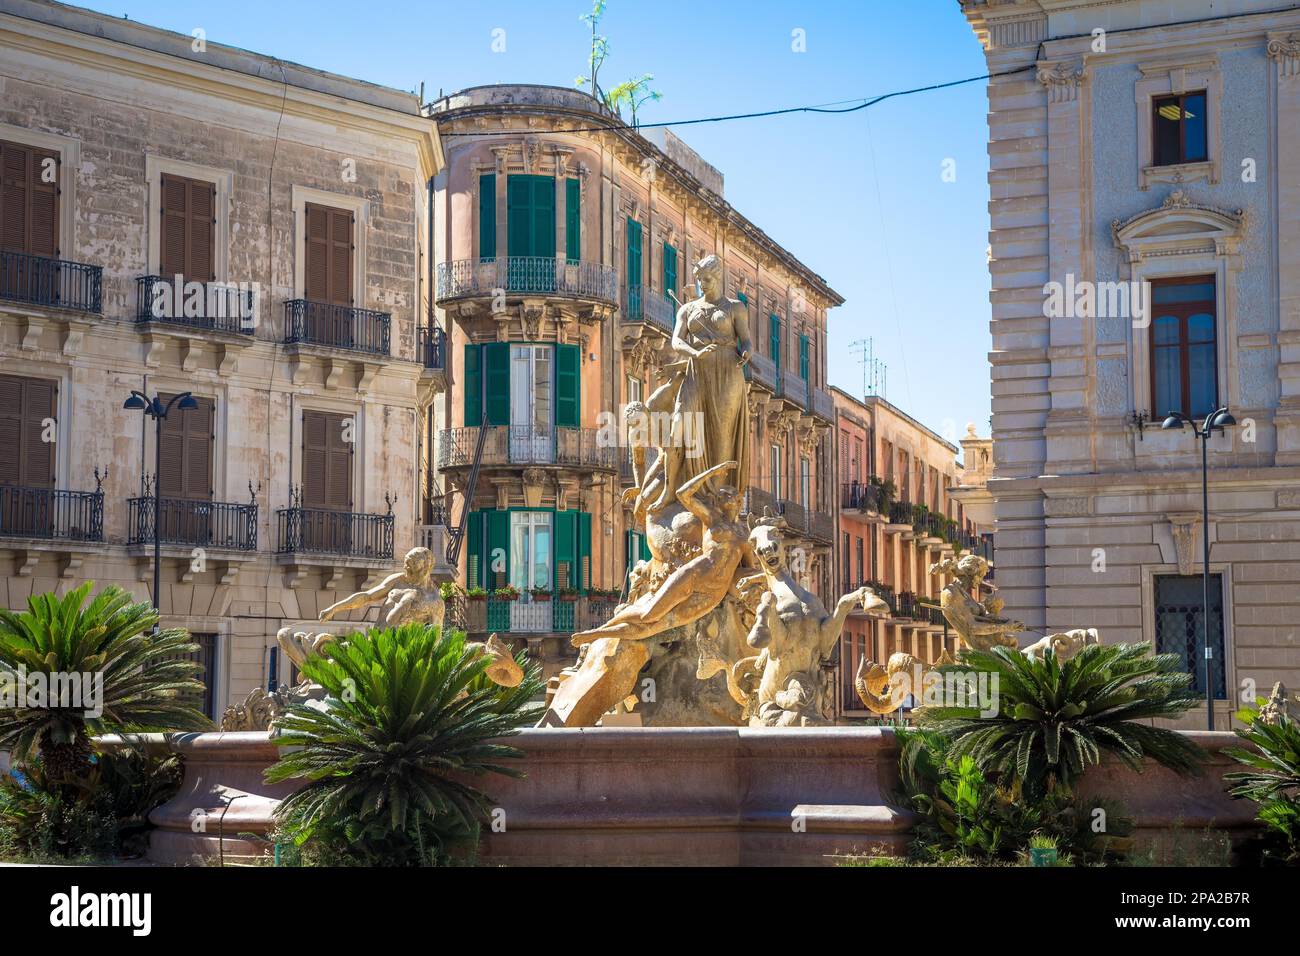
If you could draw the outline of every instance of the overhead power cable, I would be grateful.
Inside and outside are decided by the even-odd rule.
[[[863,98],[861,102],[853,101],[855,105],[843,107],[819,106],[802,106],[756,112],[652,123],[641,123],[636,125],[613,123],[572,129],[565,132],[592,132],[625,130],[638,131],[653,128],[683,126],[786,115],[800,113],[841,114],[856,112],[890,99],[934,91],[1026,72],[1038,68],[1035,63],[1021,68],[886,93],[873,97]],[[443,137],[464,136],[483,136],[483,131],[442,132]]]

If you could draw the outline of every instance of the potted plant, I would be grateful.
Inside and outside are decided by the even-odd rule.
[[[520,591],[512,585],[507,584],[495,590],[492,594],[492,599],[500,601],[515,601],[519,599],[520,595]]]
[[[559,590],[557,595],[559,600],[569,602],[578,601],[579,593],[576,589],[566,587]]]
[[[470,601],[481,602],[486,600],[488,595],[486,590],[480,587],[472,587],[466,590],[466,598]]]
[[[448,582],[440,583],[439,588],[440,596],[444,602],[449,602],[458,597],[462,597],[466,596],[466,591],[455,582]]]
[[[529,588],[529,594],[534,601],[550,601],[552,597],[552,592],[549,588],[539,587]]]
[[[1028,852],[1031,865],[1037,867],[1048,867],[1055,866],[1058,861],[1058,851],[1056,838],[1045,835],[1037,834],[1030,837]]]

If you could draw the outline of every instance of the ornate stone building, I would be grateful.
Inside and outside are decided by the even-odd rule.
[[[992,561],[991,526],[975,523],[953,491],[961,473],[956,458],[958,448],[879,396],[858,399],[838,387],[831,387],[837,411],[837,542],[834,554],[837,595],[868,585],[891,606],[887,619],[869,617],[859,609],[851,614],[842,635],[838,676],[840,712],[849,717],[868,717],[853,689],[854,674],[863,657],[883,664],[893,652],[904,651],[931,663],[946,650],[955,653],[957,637],[946,628],[938,607],[939,593],[950,577],[929,574],[930,565],[961,550],[978,553]]]
[[[88,578],[150,598],[155,534],[162,540],[160,608],[164,625],[188,627],[201,644],[210,715],[269,681],[289,679],[273,638],[282,621],[307,618],[383,569],[415,541],[421,413],[441,387],[441,358],[425,304],[430,183],[441,164],[441,145],[416,96],[100,14],[36,0],[7,0],[0,15],[0,436],[0,604],[20,609],[34,592],[67,589]],[[195,408],[173,406],[162,426],[161,471],[156,475],[154,422],[123,406],[134,390],[168,399],[192,391]]]
[[[987,487],[996,503],[999,584],[1009,612],[1040,632],[1096,625],[1105,640],[1152,641],[1160,651],[1180,654],[1205,692],[1201,547],[1206,533],[1211,544],[1209,638],[1220,727],[1241,698],[1278,681],[1300,681],[1297,577],[1300,573],[1300,130],[1300,10],[1275,0],[1157,2],[1149,0],[964,0],[963,9],[984,47],[990,73],[989,108],[994,471]],[[1238,423],[1209,440],[1209,528],[1201,520],[1201,448],[1189,430],[1160,430],[1168,412],[1202,416],[1226,405]],[[1205,726],[1204,709],[1187,717],[1189,726]]]
[[[518,636],[553,669],[573,659],[569,633],[606,620],[624,584],[627,568],[644,548],[621,501],[631,479],[627,448],[599,430],[621,421],[625,403],[646,400],[662,381],[677,304],[693,297],[692,265],[711,253],[723,260],[726,292],[749,307],[752,432],[746,507],[783,513],[806,555],[806,570],[823,595],[830,593],[834,465],[826,437],[835,413],[826,385],[826,313],[842,300],[826,283],[724,200],[723,176],[669,132],[631,130],[584,92],[569,89],[521,85],[471,88],[432,104],[449,160],[436,188],[437,303],[449,332],[450,388],[429,419],[429,520],[445,519],[459,541],[460,582],[489,592],[510,585],[523,592],[519,600],[476,600],[465,603],[466,625]]]

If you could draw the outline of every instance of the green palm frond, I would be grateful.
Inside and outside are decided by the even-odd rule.
[[[1180,734],[1145,722],[1154,718],[1179,718],[1200,700],[1190,688],[1191,676],[1179,670],[1179,659],[1173,655],[1151,655],[1149,644],[1090,645],[1063,662],[1050,651],[1037,660],[1008,647],[963,651],[960,663],[939,669],[943,673],[985,672],[998,693],[998,713],[986,718],[970,707],[927,707],[919,712],[921,725],[948,738],[951,758],[971,757],[980,767],[1008,779],[1018,779],[1027,797],[1038,798],[1060,786],[1068,789],[1081,774],[1108,752],[1136,769],[1147,757],[1180,773],[1190,773],[1203,759],[1203,750]]]
[[[521,653],[516,660],[525,668],[525,679],[515,688],[498,687],[485,676],[488,659],[467,648],[465,635],[416,624],[351,636],[345,644],[331,644],[304,664],[303,675],[325,688],[331,701],[326,710],[296,704],[277,720],[279,744],[295,748],[265,773],[269,783],[301,778],[307,784],[281,803],[277,814],[282,829],[300,844],[313,838],[363,847],[368,859],[390,863],[426,863],[441,860],[451,842],[473,837],[491,804],[482,792],[464,782],[466,777],[493,773],[521,776],[508,762],[522,753],[499,741],[536,721],[541,708],[530,701],[541,694],[540,669]]]

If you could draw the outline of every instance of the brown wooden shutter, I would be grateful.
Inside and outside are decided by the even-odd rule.
[[[159,493],[162,497],[189,500],[210,500],[212,496],[212,456],[214,437],[214,404],[212,399],[195,397],[198,408],[181,412],[174,407],[162,424],[161,463],[159,478]],[[164,404],[171,399],[171,395],[161,395]]]
[[[350,511],[352,506],[352,461],[353,443],[344,439],[344,426],[351,416],[314,411],[303,411],[303,457],[302,486],[303,508]]]
[[[0,248],[53,258],[59,256],[58,214],[59,200],[59,156],[56,152],[0,141]],[[53,175],[46,181],[47,169],[53,169]]]
[[[55,469],[55,443],[44,441],[45,422],[55,416],[57,386],[54,381],[0,375],[0,483],[47,489],[54,487]]]
[[[351,212],[307,203],[305,210],[306,222],[306,249],[305,294],[308,300],[350,306],[353,302],[352,266],[353,262],[353,216]]]
[[[210,183],[163,173],[161,180],[161,217],[160,272],[165,278],[180,274],[188,280],[203,282],[215,280],[215,186]]]

